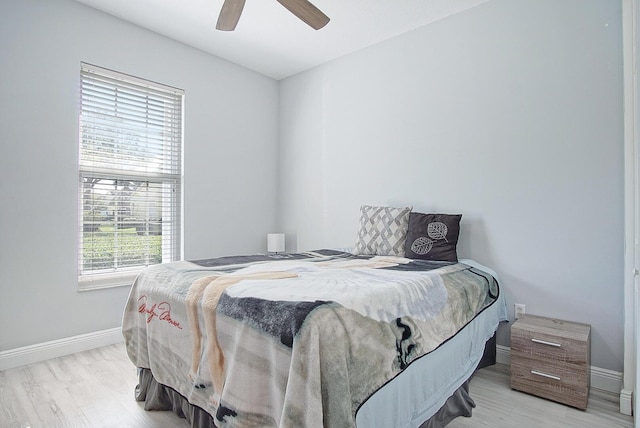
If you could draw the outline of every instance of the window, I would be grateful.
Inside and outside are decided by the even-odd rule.
[[[79,146],[79,242],[78,273],[80,290],[130,284],[137,273],[145,266],[181,259],[182,253],[182,129],[183,91],[87,64],[81,63],[81,90]]]

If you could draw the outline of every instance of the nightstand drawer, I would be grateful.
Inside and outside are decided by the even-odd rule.
[[[511,365],[511,388],[549,399],[578,408],[586,409],[588,399],[588,373],[581,367],[570,364],[562,364],[538,361],[526,358],[512,358]]]
[[[587,353],[587,342],[564,337],[521,329],[516,329],[512,331],[511,342],[511,349],[512,353],[516,352],[532,358],[537,358],[560,362],[573,363],[584,363]]]
[[[514,379],[526,381],[534,384],[543,383],[560,383],[569,387],[576,388],[585,388],[588,383],[588,372],[583,365],[567,363],[561,363],[553,361],[524,357],[512,354],[511,359],[511,368],[512,382]]]

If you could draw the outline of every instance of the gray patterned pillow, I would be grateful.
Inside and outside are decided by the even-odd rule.
[[[405,257],[405,244],[409,218],[412,207],[407,207],[399,208],[364,205],[360,207],[360,224],[355,247],[353,253],[365,255],[384,255]]]

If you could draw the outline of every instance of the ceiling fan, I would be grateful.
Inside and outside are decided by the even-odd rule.
[[[287,9],[308,25],[317,30],[323,27],[331,20],[322,12],[307,0],[276,0],[280,3]],[[217,23],[216,28],[223,31],[233,31],[237,24],[241,15],[246,0],[225,0],[220,13]]]

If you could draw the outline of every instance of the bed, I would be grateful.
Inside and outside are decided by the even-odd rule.
[[[123,333],[129,358],[140,369],[136,397],[147,410],[171,410],[188,419],[192,427],[278,427],[283,428],[346,427],[442,427],[459,415],[470,416],[474,404],[469,395],[469,380],[478,368],[495,362],[495,333],[500,322],[507,320],[505,301],[494,272],[471,260],[458,260],[456,248],[462,215],[413,213],[412,207],[361,206],[356,245],[349,251],[321,250],[298,253],[226,257],[149,266],[138,276],[132,288],[123,316]]]
[[[440,427],[459,415],[469,416],[474,403],[468,395],[468,381],[478,368],[495,359],[495,330],[507,318],[505,301],[493,271],[471,260],[443,261],[330,250],[319,250],[302,253],[229,257],[155,265],[143,270],[134,283],[123,316],[123,332],[129,357],[140,371],[136,396],[148,410],[172,410],[188,419],[192,427]]]

